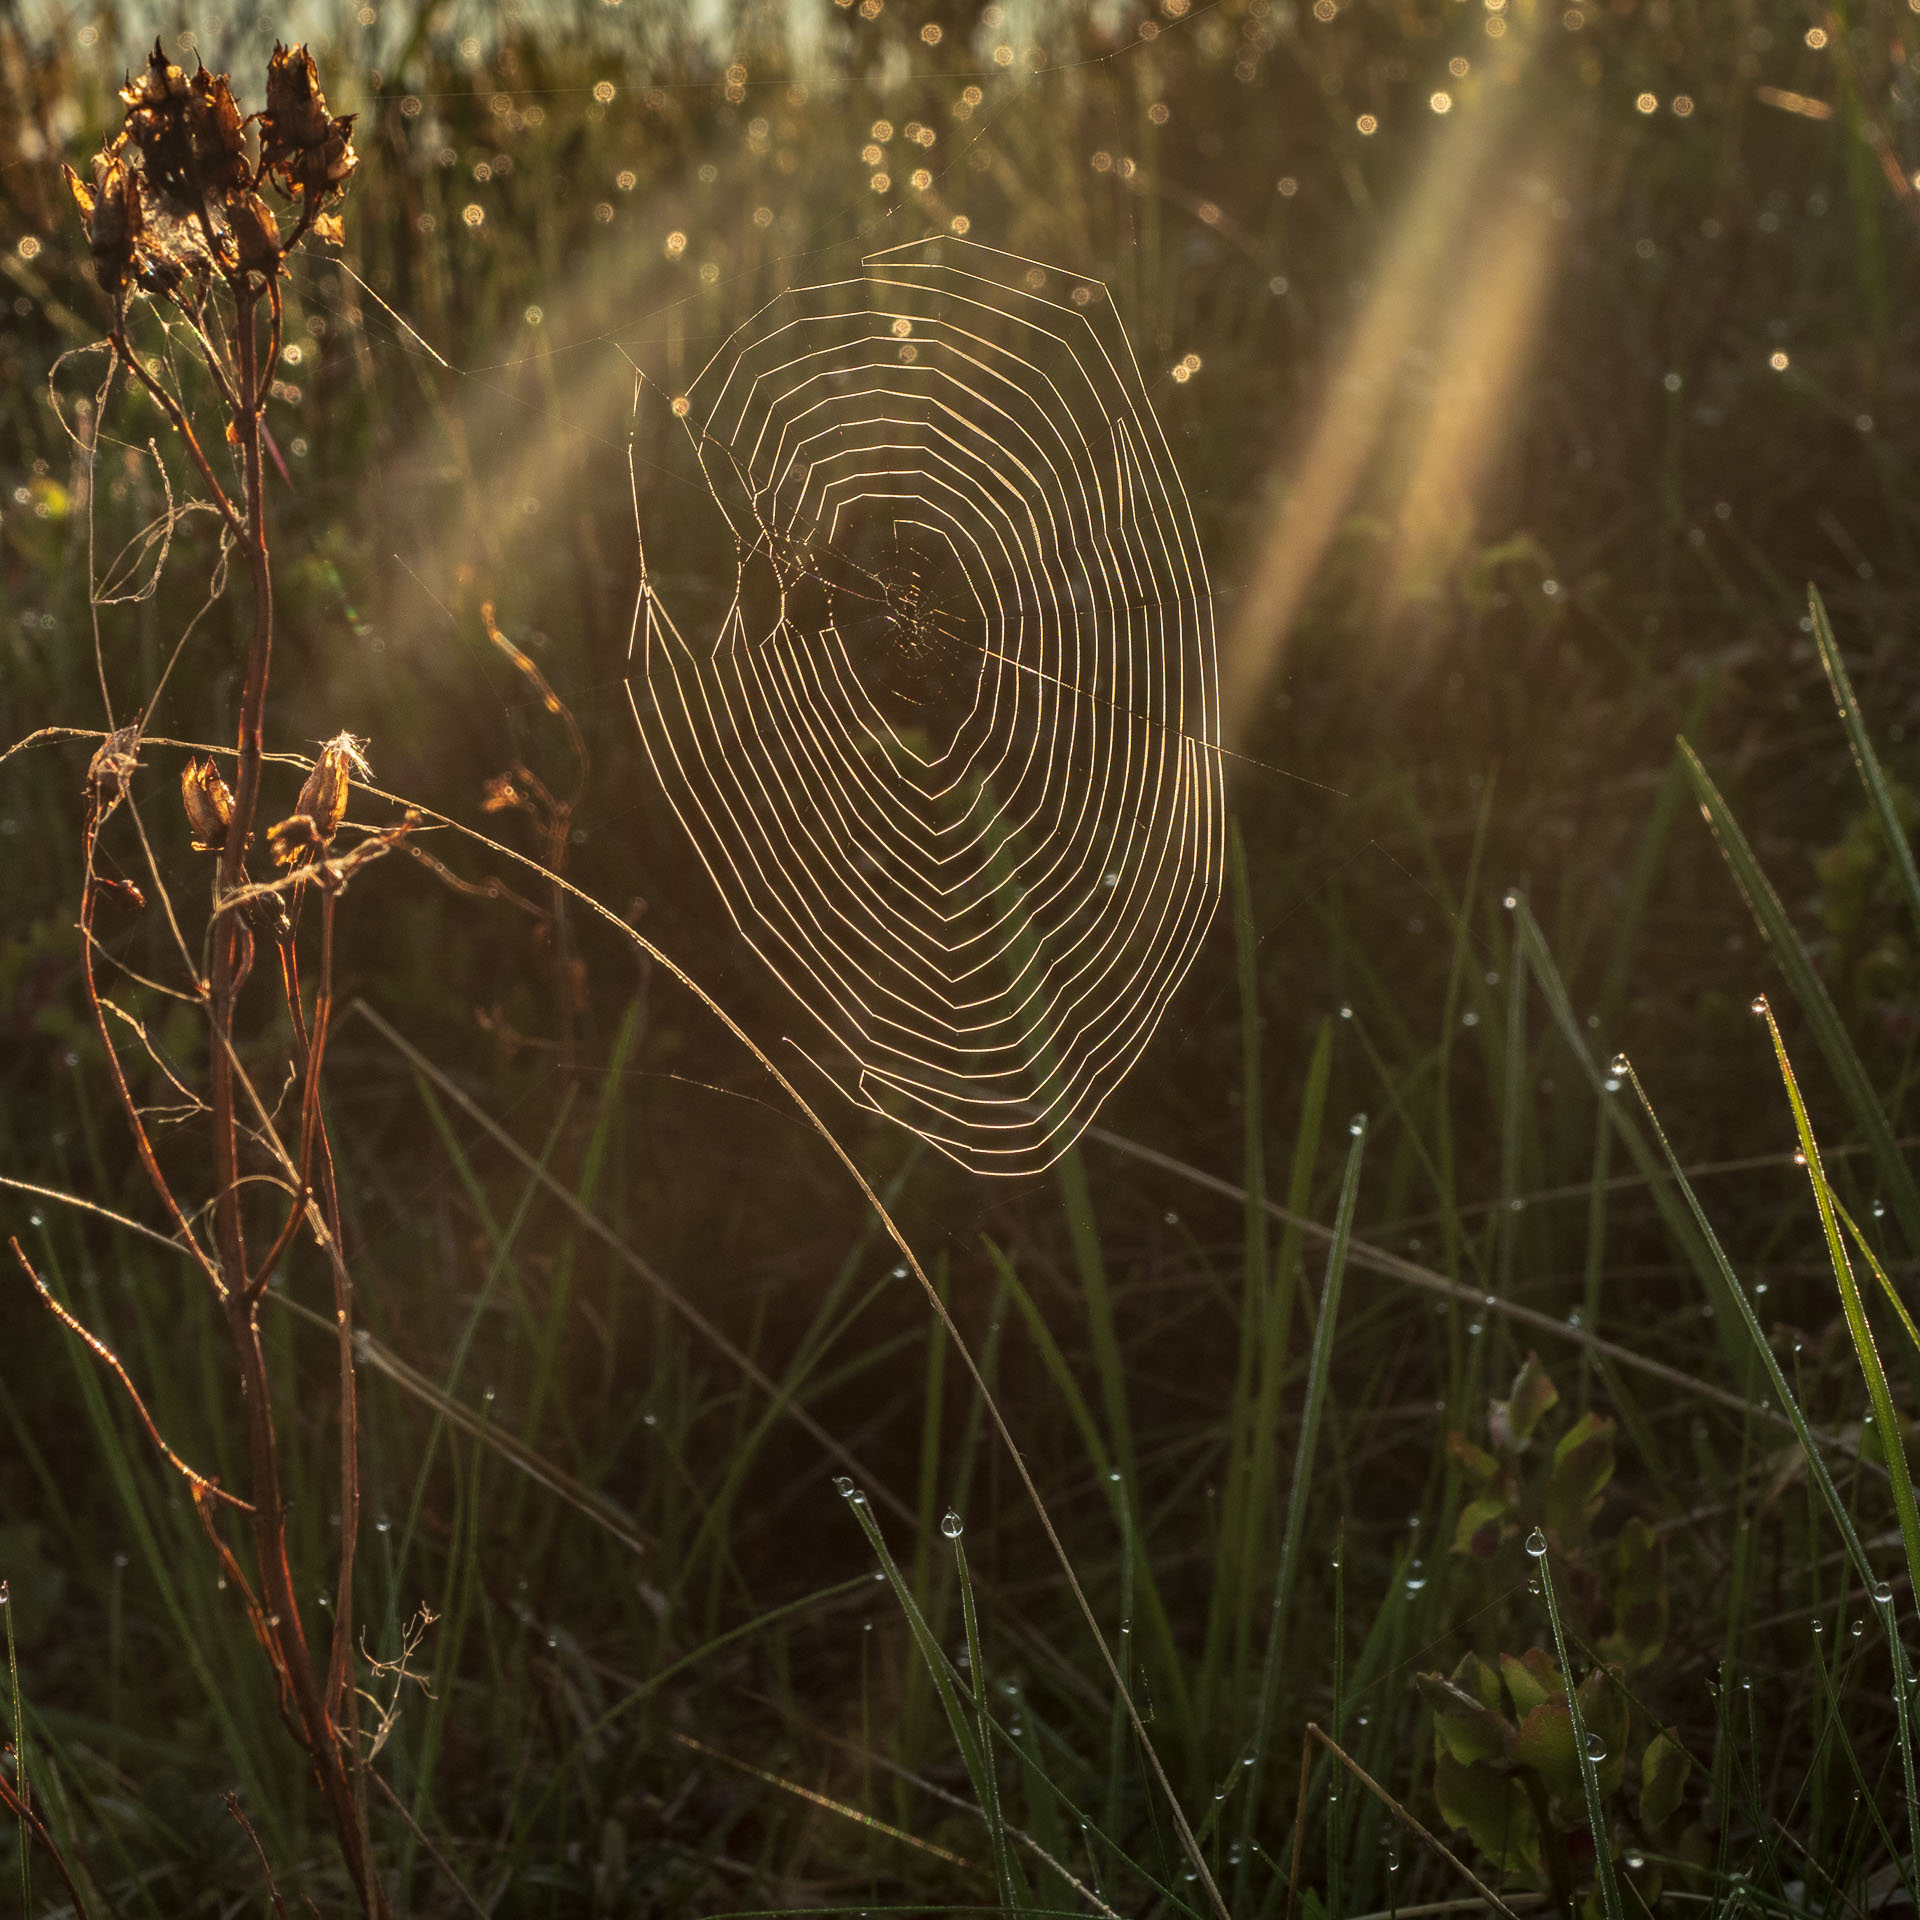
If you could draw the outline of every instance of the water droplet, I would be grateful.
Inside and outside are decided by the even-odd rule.
[[[863,1506],[867,1504],[867,1496],[861,1490],[856,1487],[849,1497],[853,1506]]]
[[[649,1412],[643,1415],[643,1425],[651,1428],[658,1425],[658,1417],[655,1413]]]
[[[1640,1871],[1645,1865],[1645,1856],[1637,1851],[1628,1851],[1624,1856],[1624,1863],[1630,1871]]]
[[[909,1269],[905,1263],[895,1264],[891,1271],[891,1277],[897,1280],[904,1279],[909,1276]]]
[[[1610,1095],[1618,1092],[1623,1083],[1619,1075],[1610,1073],[1603,1080],[1603,1090]]]
[[[1876,1604],[1884,1606],[1889,1605],[1892,1600],[1892,1586],[1887,1580],[1877,1581],[1872,1589],[1872,1598]]]
[[[1864,1621],[1856,1617],[1850,1624],[1849,1632],[1852,1637],[1859,1638],[1864,1634]]]
[[[1765,995],[1761,994],[1754,997],[1750,1004],[1750,1011],[1757,1016],[1764,1016],[1768,1009],[1768,1002]]]
[[[1799,1167],[1804,1167],[1808,1164],[1806,1154],[1802,1151],[1796,1150],[1793,1155],[1793,1164]]]
[[[29,1215],[30,1225],[37,1228],[43,1225],[43,1215],[36,1210]]]
[[[1179,1214],[1173,1210],[1167,1210],[1163,1216],[1163,1221],[1166,1226],[1173,1227],[1179,1225]]]
[[[1812,1633],[1817,1636],[1822,1635],[1824,1631],[1824,1623],[1818,1619],[1814,1619],[1811,1624]]]
[[[958,1539],[964,1531],[964,1524],[961,1517],[956,1511],[949,1509],[940,1523],[943,1535],[949,1539]]]
[[[1884,1199],[1875,1198],[1871,1204],[1871,1212],[1873,1217],[1878,1218],[1884,1217],[1886,1210]]]
[[[1351,1020],[1353,1016],[1353,1011],[1351,1006],[1347,1004],[1343,1004],[1339,1010],[1339,1017],[1344,1020]]]
[[[1607,1750],[1603,1738],[1597,1733],[1589,1732],[1586,1742],[1586,1750],[1589,1758],[1596,1763],[1605,1760]]]
[[[1520,902],[1520,896],[1517,890],[1510,889],[1504,894],[1502,903],[1505,910],[1510,911],[1516,910]]]
[[[1428,1582],[1423,1561],[1416,1559],[1410,1562],[1404,1579],[1405,1590],[1410,1593],[1420,1592]]]
[[[1467,1330],[1470,1336],[1479,1337],[1484,1331],[1482,1322],[1477,1319],[1468,1323]]]
[[[1351,1136],[1358,1137],[1364,1132],[1366,1124],[1366,1115],[1363,1113],[1354,1115],[1349,1124],[1349,1132]]]
[[[843,1474],[835,1477],[833,1483],[836,1490],[843,1498],[850,1498],[855,1490],[854,1484],[850,1477]]]
[[[1110,1482],[1116,1484],[1120,1483],[1122,1477],[1118,1468],[1110,1471],[1109,1478]]]
[[[1540,1528],[1536,1527],[1528,1535],[1525,1544],[1526,1552],[1535,1559],[1546,1555],[1548,1544],[1545,1536]]]
[[[391,1531],[391,1520],[383,1515],[376,1519],[375,1526],[376,1532],[383,1535]]]

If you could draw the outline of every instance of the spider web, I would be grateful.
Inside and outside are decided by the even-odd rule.
[[[644,744],[673,807],[745,940],[837,1046],[839,1058],[810,1056],[846,1092],[980,1173],[1033,1173],[1064,1152],[1140,1055],[1209,926],[1220,895],[1224,829],[1217,679],[1209,589],[1190,507],[1104,288],[1034,262],[946,237],[871,254],[857,278],[787,291],[738,328],[675,405],[737,546],[734,598],[711,637],[682,635],[643,565],[627,683]]]

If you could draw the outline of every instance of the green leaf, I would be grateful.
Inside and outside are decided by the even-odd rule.
[[[1635,1515],[1624,1524],[1611,1552],[1611,1604],[1615,1629],[1600,1642],[1604,1655],[1631,1670],[1646,1666],[1658,1656],[1668,1632],[1670,1613],[1664,1546],[1643,1519]]]
[[[1543,1876],[1539,1830],[1524,1787],[1519,1781],[1488,1766],[1462,1763],[1443,1753],[1435,1759],[1434,1792],[1442,1817],[1450,1827],[1467,1832],[1479,1849],[1497,1869],[1524,1868]]]
[[[1650,1831],[1663,1827],[1677,1810],[1693,1764],[1671,1728],[1654,1735],[1642,1755],[1639,1815],[1642,1825]]]
[[[1499,1713],[1503,1706],[1500,1676],[1496,1667],[1469,1650],[1458,1662],[1451,1676],[1454,1683],[1472,1696],[1482,1705]]]
[[[1461,1669],[1476,1657],[1469,1653],[1451,1680],[1444,1674],[1415,1674],[1413,1682],[1434,1714],[1434,1756],[1448,1753],[1463,1764],[1498,1759],[1507,1751],[1508,1720],[1497,1711],[1501,1684],[1491,1667],[1483,1668],[1494,1692],[1494,1702],[1485,1698],[1479,1675],[1468,1671],[1461,1685]]]
[[[1556,1445],[1545,1496],[1543,1517],[1547,1529],[1565,1542],[1582,1535],[1598,1512],[1604,1491],[1613,1474],[1615,1422],[1589,1412],[1572,1425]]]
[[[1545,1649],[1535,1647],[1518,1658],[1504,1654],[1500,1656],[1500,1666],[1516,1715],[1522,1718],[1544,1701],[1561,1698],[1561,1682]]]
[[[1542,1366],[1536,1352],[1530,1351],[1516,1378],[1508,1400],[1491,1402],[1489,1410],[1489,1427],[1496,1446],[1518,1453],[1526,1451],[1540,1418],[1560,1401],[1558,1390]]]
[[[1449,1432],[1445,1443],[1448,1456],[1476,1484],[1493,1488],[1511,1484],[1511,1477],[1501,1462],[1491,1453],[1469,1441],[1464,1434],[1455,1430]]]
[[[1582,1788],[1570,1713],[1564,1697],[1543,1701],[1526,1712],[1508,1749],[1511,1760],[1536,1772],[1557,1799],[1578,1801]]]
[[[1483,1559],[1490,1558],[1508,1530],[1509,1502],[1500,1496],[1488,1495],[1472,1501],[1462,1510],[1456,1528],[1452,1551]]]

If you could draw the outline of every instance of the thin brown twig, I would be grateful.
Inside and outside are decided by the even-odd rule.
[[[245,533],[241,517],[213,470],[184,409],[164,384],[145,364],[127,338],[123,325],[118,325],[110,337],[117,354],[167,416],[170,424],[181,436],[203,480],[213,494],[213,505],[235,537],[244,543]]]
[[[85,1920],[88,1910],[58,1845],[40,1817],[15,1791],[4,1775],[0,1775],[0,1807],[11,1813],[27,1827],[49,1855],[72,1903],[76,1915]]]
[[[281,1894],[263,1847],[235,1792],[229,1790],[224,1799],[229,1813],[251,1842],[262,1867],[270,1900],[278,1920],[291,1920],[289,1911]]]
[[[375,1773],[371,1776],[390,1805],[400,1814],[403,1821],[437,1865],[468,1908],[480,1920],[492,1920],[492,1916],[466,1885],[435,1843],[421,1827],[410,1810],[382,1775]]]
[[[98,796],[90,792],[87,801],[89,816],[85,834],[81,914],[83,983],[117,1094],[132,1131],[138,1156],[156,1193],[173,1220],[182,1243],[191,1252],[217,1298],[225,1298],[226,1284],[222,1274],[195,1234],[162,1168],[129,1086],[125,1070],[111,1036],[93,964],[97,943],[93,937],[95,890],[95,851],[100,823]]]
[[[1303,1734],[1302,1776],[1287,1908],[1288,1920],[1295,1920],[1299,1890],[1299,1866],[1304,1829],[1307,1782],[1312,1745],[1316,1742],[1353,1775],[1363,1788],[1374,1795],[1399,1824],[1425,1845],[1473,1888],[1476,1895],[1507,1920],[1519,1920],[1512,1907],[1477,1876],[1454,1853],[1316,1723],[1308,1721]]]
[[[216,1480],[197,1471],[178,1454],[165,1439],[122,1362],[105,1341],[91,1331],[54,1296],[25,1253],[17,1236],[9,1236],[8,1245],[47,1307],[64,1326],[84,1342],[120,1380],[152,1442],[173,1467],[198,1491],[247,1513],[254,1511],[250,1503],[222,1488]]]

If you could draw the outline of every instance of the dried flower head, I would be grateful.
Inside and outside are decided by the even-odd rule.
[[[352,773],[370,779],[370,771],[363,755],[364,742],[343,731],[325,744],[302,789],[293,814],[269,829],[268,839],[276,862],[283,867],[295,867],[321,855],[329,848],[345,814]]]
[[[210,756],[203,762],[191,760],[182,772],[181,786],[183,805],[193,837],[195,852],[218,852],[224,848],[233,809],[233,797],[213,760]]]
[[[68,168],[67,179],[86,227],[97,279],[118,308],[133,287],[158,296],[174,295],[187,280],[203,286],[216,267],[223,275],[275,277],[286,252],[278,219],[260,193],[268,179],[301,202],[293,242],[309,232],[337,244],[343,235],[335,206],[357,162],[350,139],[353,116],[330,116],[307,48],[276,47],[269,68],[257,159],[250,150],[247,125],[227,75],[202,68],[190,74],[168,61],[158,41],[139,74],[121,88],[125,122],[93,159],[91,183]]]
[[[312,55],[304,44],[288,48],[276,43],[267,74],[267,105],[261,116],[261,167],[290,195],[299,194],[312,206],[328,195],[339,194],[358,162],[350,137],[355,115],[330,116]]]
[[[156,194],[176,201],[181,212],[199,213],[221,197],[248,184],[251,172],[243,131],[243,123],[226,74],[210,73],[203,67],[190,76],[167,60],[157,40],[139,82],[129,81],[120,92],[127,108],[124,135],[139,153],[146,180]]]

